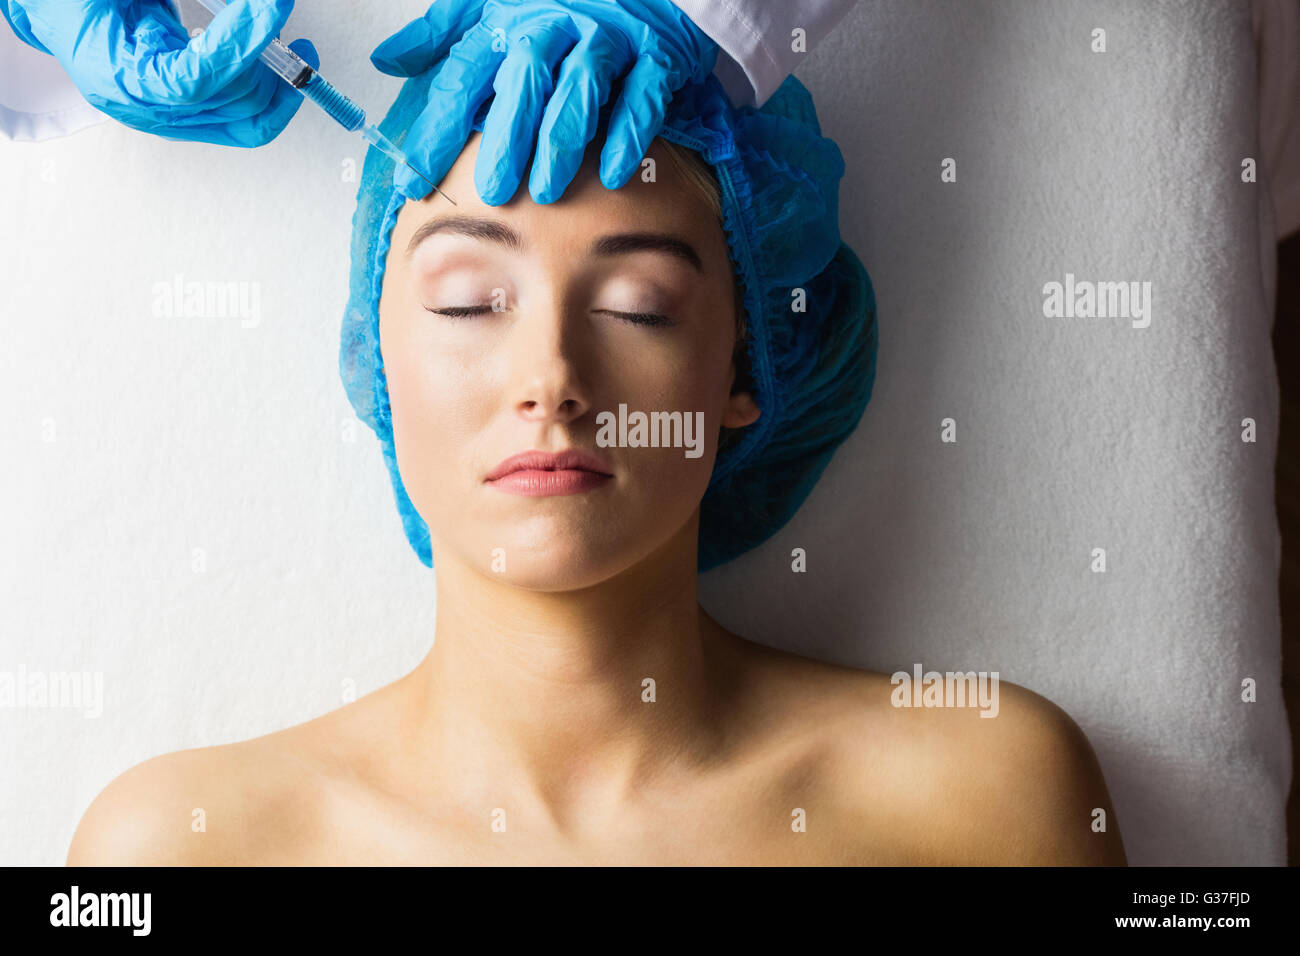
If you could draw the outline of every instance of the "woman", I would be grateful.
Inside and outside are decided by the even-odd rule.
[[[481,204],[472,183],[479,137],[474,135],[440,187],[458,200],[407,201],[392,190],[392,167],[380,156],[367,161],[354,228],[352,299],[345,321],[340,365],[352,404],[381,439],[407,536],[422,561],[437,568],[438,600],[434,646],[411,674],[322,718],[250,741],[165,755],[128,770],[96,799],[74,837],[68,863],[317,864],[1124,864],[1124,851],[1105,784],[1088,740],[1064,712],[1040,696],[1005,682],[993,721],[971,708],[896,708],[888,675],[823,664],[746,641],[711,619],[697,603],[697,574],[758,545],[788,520],[864,409],[875,373],[875,304],[865,270],[839,238],[836,213],[842,159],[820,132],[808,93],[793,77],[759,110],[733,110],[712,77],[679,91],[642,174],[617,191],[600,185],[594,149],[561,203],[538,206],[523,192],[503,207]],[[635,442],[608,419],[679,412],[665,442]],[[398,142],[427,95],[420,77],[408,81],[384,126]]]

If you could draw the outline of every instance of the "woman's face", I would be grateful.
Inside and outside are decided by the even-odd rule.
[[[645,182],[638,173],[620,190],[607,190],[596,177],[598,152],[593,146],[572,185],[557,203],[537,206],[523,187],[507,205],[492,207],[480,202],[472,179],[480,137],[476,132],[440,186],[458,205],[436,194],[404,205],[396,220],[382,286],[380,332],[399,470],[410,498],[430,529],[435,564],[449,556],[524,587],[551,591],[591,586],[640,561],[678,534],[695,515],[712,473],[720,427],[739,428],[756,420],[759,411],[748,393],[732,394],[735,329],[733,279],[724,233],[706,204],[656,140],[651,146],[656,182]],[[578,475],[568,493],[523,494],[557,484],[536,474],[489,481],[504,459],[526,451],[558,452],[576,448],[598,456],[608,477]],[[670,413],[690,428],[664,437],[690,438],[694,447],[602,447],[599,413],[611,412],[616,424],[604,430],[617,441],[620,404],[626,413]]]

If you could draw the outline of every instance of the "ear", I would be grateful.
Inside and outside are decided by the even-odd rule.
[[[736,390],[737,370],[733,359],[730,370],[729,383],[729,398],[723,409],[720,423],[722,427],[735,429],[750,425],[760,417],[761,411],[749,390]]]
[[[737,391],[730,395],[724,407],[720,426],[728,428],[740,428],[750,425],[760,417],[761,411],[749,391]]]

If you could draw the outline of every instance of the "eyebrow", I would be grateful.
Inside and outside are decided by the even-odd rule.
[[[407,246],[408,257],[427,238],[440,233],[454,234],[496,243],[521,253],[525,251],[525,245],[518,233],[500,221],[487,218],[458,215],[435,217],[422,224],[416,231]]]
[[[591,251],[594,256],[601,257],[614,256],[642,251],[660,252],[679,259],[689,264],[698,272],[704,272],[702,260],[692,245],[684,239],[669,234],[650,232],[636,232],[603,236],[593,243]]]
[[[409,257],[425,239],[440,233],[455,234],[495,243],[519,253],[526,251],[526,245],[520,235],[506,224],[494,219],[461,215],[447,215],[428,220],[417,229],[408,244],[406,253]],[[591,254],[598,257],[608,257],[643,251],[657,252],[672,256],[686,262],[699,272],[704,272],[702,260],[693,246],[683,238],[670,234],[644,231],[601,236],[592,244]]]

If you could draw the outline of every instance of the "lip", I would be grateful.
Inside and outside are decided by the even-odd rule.
[[[486,482],[503,491],[528,496],[540,496],[582,493],[604,485],[613,479],[612,470],[599,456],[581,449],[571,448],[556,453],[534,450],[511,456],[500,463],[486,478]]]

